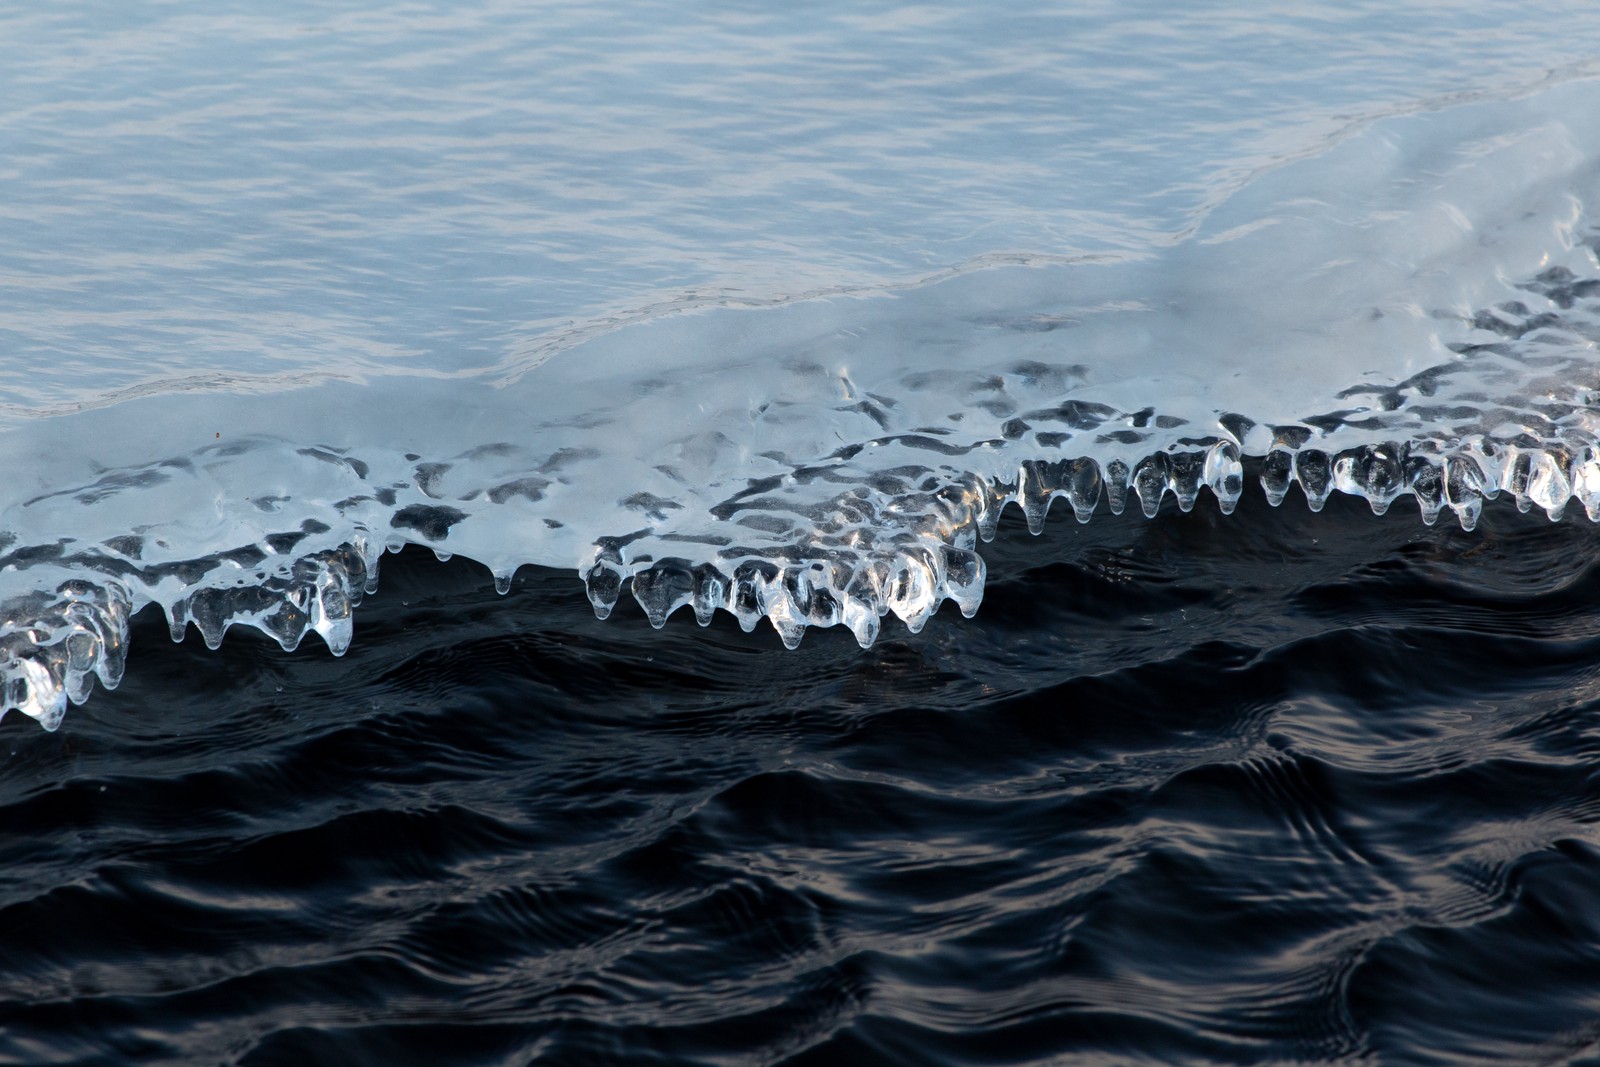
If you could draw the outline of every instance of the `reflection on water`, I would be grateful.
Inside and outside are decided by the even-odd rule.
[[[9,357],[0,371],[0,399],[31,407],[75,403],[133,383],[195,374],[329,372],[358,375],[495,365],[520,346],[569,324],[687,299],[740,302],[904,281],[995,254],[1063,255],[1161,248],[1261,167],[1319,148],[1360,119],[1466,94],[1496,94],[1593,60],[1600,16],[1580,6],[1531,3],[1509,18],[1489,5],[1301,4],[1279,12],[1252,6],[1009,6],[1003,18],[981,5],[863,10],[849,3],[791,9],[732,5],[696,13],[639,2],[604,8],[494,3],[329,10],[310,4],[121,6],[87,1],[0,17],[11,58],[0,75],[0,134],[7,146],[0,258],[0,325]]]
[[[58,731],[10,715],[0,735],[0,1061],[35,1063],[503,1063],[1576,1062],[1596,1050],[1595,643],[1596,390],[1600,11],[1552,4],[1025,7],[538,5],[110,5],[87,0],[0,15],[0,608],[0,697]]]
[[[1038,541],[1009,520],[996,543],[985,611],[860,649],[840,631],[816,633],[793,653],[724,619],[703,631],[681,616],[657,633],[638,614],[597,622],[570,576],[528,569],[501,599],[478,567],[408,553],[393,561],[347,658],[286,654],[246,633],[215,651],[163,642],[156,619],[134,627],[146,659],[121,689],[78,710],[56,735],[15,719],[1,728],[0,802],[6,824],[29,828],[0,847],[0,916],[11,933],[0,977],[0,1056],[35,1062],[278,1062],[292,1057],[502,1062],[1039,1062],[1049,1058],[1229,1063],[1374,1058],[1389,1062],[1561,1059],[1586,1048],[1599,977],[1593,964],[1596,661],[1592,530],[1491,506],[1478,533],[1386,516],[1339,497],[1319,516],[1245,499],[1232,519],[1205,512],[1051,525]]]

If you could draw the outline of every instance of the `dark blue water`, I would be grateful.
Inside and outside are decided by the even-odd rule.
[[[840,1064],[1594,1062],[1600,1051],[1600,579],[1593,526],[1495,503],[1472,534],[1336,496],[1321,515],[1268,507],[1253,487],[1232,518],[1209,512],[1054,522],[1030,539],[1013,509],[993,546],[986,604],[973,621],[946,608],[916,637],[896,627],[865,652],[840,628],[812,632],[790,653],[766,626],[747,636],[725,614],[703,631],[683,612],[657,632],[632,608],[599,623],[571,574],[524,568],[503,599],[480,567],[411,550],[390,559],[344,660],[236,631],[218,652],[168,641],[159,615],[136,617],[137,670],[47,734],[19,715],[0,726],[0,1063]]]
[[[0,3],[0,812],[0,1064],[1600,1064],[1600,566],[1600,333],[1600,7],[1421,0],[981,5],[567,3]],[[1038,539],[1011,507],[993,544],[975,544],[1004,500],[1041,515],[1065,496]]]

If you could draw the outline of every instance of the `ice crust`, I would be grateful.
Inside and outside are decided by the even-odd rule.
[[[977,549],[1012,503],[1037,533],[1057,498],[1082,522],[1102,508],[1155,514],[1168,494],[1187,512],[1207,490],[1226,514],[1245,491],[1244,461],[1259,461],[1261,489],[1275,506],[1297,485],[1314,511],[1335,491],[1365,498],[1378,514],[1408,494],[1431,525],[1446,508],[1468,530],[1498,493],[1559,519],[1572,501],[1600,522],[1600,239],[1591,212],[1600,188],[1600,86],[1583,80],[1527,95],[1375,121],[1320,153],[1263,173],[1161,253],[1116,259],[988,261],[938,280],[758,309],[703,309],[533,346],[484,375],[410,375],[245,391],[223,379],[192,381],[47,417],[13,413],[0,422],[0,443],[15,475],[0,506],[0,667],[6,704],[55,729],[67,705],[121,679],[131,613],[159,603],[179,639],[191,622],[212,647],[233,624],[257,628],[291,649],[314,630],[337,655],[351,642],[353,606],[376,585],[382,551],[414,543],[484,562],[503,592],[520,564],[576,568],[601,618],[629,591],[656,627],[687,606],[702,625],[726,610],[748,631],[765,617],[791,648],[810,626],[846,625],[865,648],[891,613],[916,633],[946,598],[971,616],[982,598],[985,568]]]

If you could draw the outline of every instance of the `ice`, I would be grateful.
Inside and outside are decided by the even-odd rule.
[[[1428,524],[1448,510],[1469,531],[1498,492],[1558,520],[1574,496],[1590,519],[1600,518],[1600,236],[1600,84],[1581,78],[1517,94],[1379,118],[1243,184],[1180,239],[1127,256],[1014,257],[924,281],[744,307],[702,307],[622,320],[486,368],[256,383],[244,390],[213,379],[43,413],[10,407],[0,418],[0,449],[14,474],[0,498],[0,656],[6,704],[54,728],[67,705],[121,678],[129,613],[157,604],[180,639],[191,625],[214,648],[231,626],[256,627],[290,650],[313,632],[337,655],[348,648],[361,595],[375,591],[380,554],[409,543],[482,562],[502,593],[522,564],[575,570],[601,619],[628,593],[657,628],[686,605],[701,626],[726,612],[748,631],[764,618],[790,648],[812,627],[845,626],[868,647],[891,615],[916,634],[948,599],[969,616],[981,601],[985,567],[977,549],[1012,504],[1038,533],[1058,497],[1079,523],[1104,510],[1215,507],[1229,514],[1246,491],[1245,462],[1259,463],[1259,487],[1274,505],[1299,492],[1314,512],[1335,492],[1362,496],[1379,515],[1409,495]]]

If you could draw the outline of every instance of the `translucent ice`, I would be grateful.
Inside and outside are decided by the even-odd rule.
[[[620,317],[540,339],[485,367],[375,363],[358,373],[290,374],[243,382],[219,372],[65,404],[8,404],[0,414],[0,449],[11,475],[0,499],[0,666],[7,703],[54,728],[67,704],[121,677],[129,613],[158,603],[179,638],[191,623],[214,646],[231,625],[257,627],[289,649],[314,630],[336,654],[352,640],[352,607],[374,587],[382,549],[412,543],[483,562],[503,588],[522,563],[575,569],[601,618],[628,592],[657,627],[685,606],[702,625],[724,611],[748,629],[765,617],[790,647],[811,627],[842,625],[869,646],[890,613],[916,633],[947,598],[970,615],[981,601],[985,569],[976,547],[1013,502],[1037,531],[1058,497],[1080,522],[1102,508],[1233,507],[1244,491],[1244,460],[1261,460],[1261,487],[1275,505],[1298,487],[1314,511],[1335,491],[1363,496],[1377,513],[1410,495],[1427,523],[1448,510],[1470,530],[1487,498],[1502,492],[1557,519],[1574,496],[1590,518],[1600,518],[1600,269],[1595,209],[1600,189],[1600,84],[1579,78],[1531,92],[1382,117],[1245,181],[1176,237],[1121,254],[988,258],[936,278],[742,307],[710,306]]]

